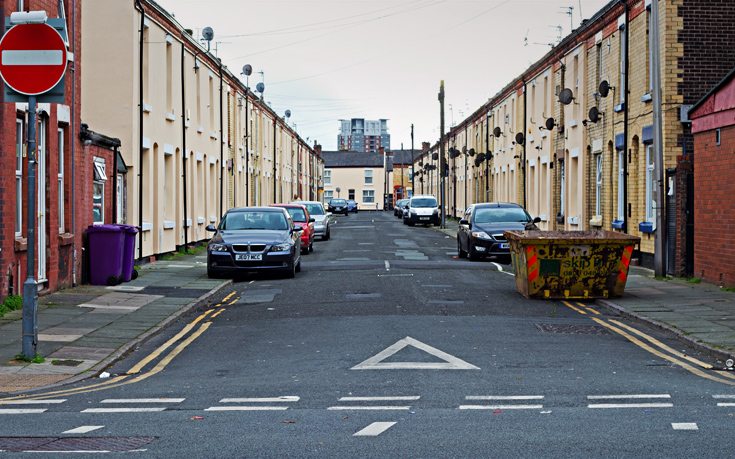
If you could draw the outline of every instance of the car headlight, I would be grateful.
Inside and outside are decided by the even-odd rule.
[[[213,243],[215,244],[210,244],[210,250],[214,252],[227,252],[227,247],[225,244]]]
[[[434,216],[435,215],[439,213],[439,210],[438,209],[434,209],[433,212]]]
[[[291,245],[287,242],[284,242],[284,243],[273,245],[271,249],[271,252],[279,252],[286,251],[290,250]]]
[[[492,240],[492,238],[486,233],[482,231],[473,231],[472,234],[472,236],[477,238],[489,240]]]

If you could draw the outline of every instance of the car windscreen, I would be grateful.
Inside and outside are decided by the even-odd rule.
[[[220,230],[232,231],[237,230],[287,230],[289,226],[288,221],[283,213],[279,212],[253,211],[247,211],[245,212],[231,212],[226,214],[220,226]]]
[[[304,204],[311,216],[312,215],[324,215],[325,213],[323,206],[319,204]]]
[[[502,207],[494,207],[492,208],[480,208],[475,211],[474,219],[475,223],[496,223],[517,222],[521,222],[525,223],[531,221],[530,217],[523,208],[511,207],[506,208]]]
[[[289,212],[291,216],[293,221],[296,222],[306,222],[306,215],[303,209],[299,208],[293,208],[289,207],[285,209]]]
[[[411,200],[410,207],[425,208],[437,207],[437,202],[435,198],[415,198]]]
[[[329,203],[333,206],[338,205],[346,205],[346,201],[343,199],[334,199]]]
[[[346,201],[350,204],[356,204],[356,201],[352,200],[351,200]]]

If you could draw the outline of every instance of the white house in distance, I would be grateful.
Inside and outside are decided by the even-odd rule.
[[[383,154],[384,149],[377,153],[364,153],[353,151],[322,151],[322,157],[324,164],[324,203],[328,203],[332,198],[353,199],[358,203],[358,210],[383,210],[385,206],[385,201],[384,197],[392,192],[389,186],[392,182],[392,157]]]

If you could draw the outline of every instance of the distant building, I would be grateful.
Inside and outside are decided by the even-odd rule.
[[[359,210],[375,210],[384,209],[387,203],[392,202],[392,191],[389,187],[392,180],[392,170],[393,166],[391,155],[383,150],[382,152],[361,154],[356,151],[323,151],[321,156],[324,161],[324,202],[327,203],[333,198],[353,199],[358,203]]]
[[[388,134],[387,119],[373,120],[366,120],[362,118],[353,118],[349,120],[339,120],[341,124],[340,134],[338,136],[338,147],[340,151],[378,152],[382,146],[385,150],[390,150],[390,135]]]

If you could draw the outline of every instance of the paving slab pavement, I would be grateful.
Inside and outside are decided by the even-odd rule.
[[[138,279],[113,287],[84,285],[40,297],[38,301],[38,355],[45,358],[45,363],[36,364],[15,360],[15,356],[22,352],[22,311],[14,311],[0,318],[0,396],[25,391],[64,384],[95,376],[142,342],[164,329],[183,314],[203,304],[232,281],[208,279],[206,272],[206,254],[178,256],[172,260],[154,262],[140,267]]]

